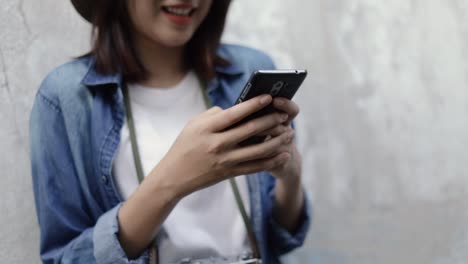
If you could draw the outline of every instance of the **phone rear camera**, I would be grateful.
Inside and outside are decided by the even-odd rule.
[[[284,85],[284,82],[283,81],[279,81],[275,83],[272,88],[270,92],[271,95],[274,96],[275,96],[280,92]]]

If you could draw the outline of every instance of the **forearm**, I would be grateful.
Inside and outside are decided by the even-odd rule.
[[[118,213],[119,229],[119,240],[122,247],[130,259],[140,256],[145,249],[150,245],[156,234],[167,217],[180,199],[179,190],[170,181],[165,180],[171,177],[163,177],[164,172],[156,167],[145,179],[132,196],[123,204]]]
[[[294,232],[296,230],[301,214],[304,204],[304,194],[301,185],[300,177],[297,179],[292,180],[286,179],[279,179],[276,184],[275,191],[275,204],[273,210],[273,214],[276,221],[290,232]]]

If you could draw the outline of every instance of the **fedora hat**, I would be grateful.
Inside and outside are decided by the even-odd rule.
[[[72,3],[75,8],[81,16],[89,22],[91,22],[92,18],[93,7],[95,3],[95,1],[89,0],[71,0]]]

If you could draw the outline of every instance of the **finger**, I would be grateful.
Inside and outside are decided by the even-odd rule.
[[[249,121],[239,126],[237,126],[221,133],[221,140],[225,142],[227,146],[231,146],[243,141],[251,137],[259,134],[265,131],[275,127],[282,123],[287,121],[288,117],[285,113],[273,113]]]
[[[223,111],[224,110],[220,107],[218,106],[214,106],[210,108],[203,113],[204,114],[209,116],[210,115],[216,114]]]
[[[213,132],[221,131],[235,124],[248,116],[253,113],[258,111],[266,106],[271,103],[272,99],[270,95],[261,95],[239,104],[233,106],[223,111],[218,113],[214,118],[210,120],[210,126]]]
[[[280,97],[273,99],[273,106],[277,109],[288,114],[289,115],[288,124],[299,114],[300,110],[299,106],[294,102],[286,98]]]
[[[286,132],[288,128],[288,127],[282,124],[280,124],[275,127],[262,132],[257,135],[261,136],[274,137],[276,137]]]
[[[294,132],[291,128],[287,133],[283,133],[283,134],[277,137],[261,143],[249,146],[234,149],[234,150],[225,153],[224,159],[224,163],[229,164],[236,164],[248,161],[267,158],[275,155],[281,151],[287,151],[287,146],[292,140],[294,136]]]
[[[276,167],[280,166],[284,164],[291,158],[291,154],[284,152],[282,152],[273,157],[269,158],[246,162],[236,165],[232,170],[234,176],[244,175],[256,173],[258,172],[270,170]]]

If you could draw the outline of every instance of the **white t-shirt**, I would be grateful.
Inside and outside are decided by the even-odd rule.
[[[240,254],[248,248],[247,232],[228,181],[224,181],[213,186],[196,192],[184,198],[179,202],[163,224],[163,230],[159,239],[159,251],[161,263],[171,263],[176,262],[185,257],[202,258],[213,256],[232,256]],[[190,118],[207,110],[199,82],[194,72],[189,72],[179,84],[170,88],[152,88],[135,85],[129,85],[129,92],[138,143],[144,175],[148,175],[167,152]],[[118,188],[124,199],[128,199],[138,186],[138,181],[136,173],[127,123],[125,120],[121,133],[121,140],[113,166],[113,172]],[[246,176],[236,178],[245,207],[249,210],[248,188]]]

